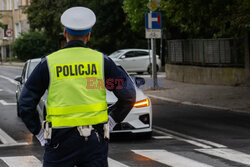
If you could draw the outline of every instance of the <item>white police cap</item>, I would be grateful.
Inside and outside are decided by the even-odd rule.
[[[65,27],[66,31],[70,34],[75,35],[82,35],[87,33],[91,31],[92,28],[96,21],[96,17],[93,11],[88,8],[84,7],[73,7],[68,9],[62,14],[61,18],[61,22]]]

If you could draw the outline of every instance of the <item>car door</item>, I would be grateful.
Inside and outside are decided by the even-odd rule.
[[[148,71],[147,70],[149,63],[149,55],[147,51],[135,51],[135,58],[134,62],[136,65],[135,67],[137,68],[134,70],[142,72]]]
[[[122,55],[121,55],[119,59],[120,59],[119,63],[126,71],[130,71],[130,72],[135,70],[134,57],[135,59],[135,52],[133,51],[128,51],[126,52]]]

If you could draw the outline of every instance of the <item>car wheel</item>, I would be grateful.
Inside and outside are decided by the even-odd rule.
[[[17,102],[16,106],[17,104],[17,116],[20,117],[19,106],[19,102]]]

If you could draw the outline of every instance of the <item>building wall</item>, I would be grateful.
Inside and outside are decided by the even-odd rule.
[[[246,83],[246,79],[245,70],[244,68],[221,67],[204,67],[185,65],[174,65],[166,64],[165,66],[166,78],[172,80],[191,83],[204,84],[228,85],[229,85],[233,86]]]
[[[7,39],[5,38],[4,44],[8,44],[7,45],[12,42],[17,38],[18,38],[21,32],[26,32],[29,30],[29,26],[27,18],[27,15],[23,13],[23,9],[30,4],[30,0],[0,0],[0,6],[1,4],[0,11],[0,15],[1,13],[3,17],[1,18],[0,19],[1,22],[9,26],[7,27],[10,28],[13,30],[14,34],[14,38],[12,39]],[[2,31],[0,27],[0,45],[3,45],[3,29]]]

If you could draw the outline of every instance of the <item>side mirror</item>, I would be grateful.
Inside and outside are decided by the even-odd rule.
[[[125,55],[123,55],[119,58],[121,59],[125,59],[126,58]]]
[[[21,76],[17,76],[13,79],[15,80],[22,84],[22,77]]]
[[[138,88],[142,85],[146,84],[145,83],[145,79],[141,77],[135,77],[135,83]]]

